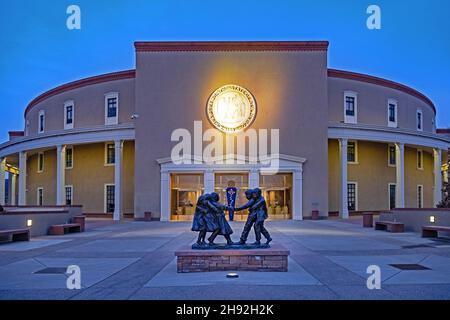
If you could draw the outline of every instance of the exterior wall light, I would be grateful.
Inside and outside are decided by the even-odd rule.
[[[431,216],[429,217],[430,223],[435,223],[435,216]]]
[[[29,219],[27,221],[27,227],[31,227],[33,222],[31,221],[33,220]]]

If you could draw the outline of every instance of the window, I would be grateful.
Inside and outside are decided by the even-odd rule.
[[[423,131],[423,117],[422,110],[418,109],[416,113],[416,118],[417,130],[419,131]]]
[[[37,188],[37,204],[38,206],[42,206],[44,201],[44,189],[42,187],[38,187],[40,188]]]
[[[73,129],[74,125],[74,102],[72,101],[66,101],[64,105],[64,129]]]
[[[423,170],[423,151],[419,149],[417,151],[417,169],[422,170]]]
[[[388,145],[388,166],[396,166],[396,149],[395,145]]]
[[[389,203],[389,209],[391,210],[395,208],[396,200],[396,184],[392,183],[389,183],[388,191]]]
[[[423,186],[421,185],[417,185],[417,208],[423,208]]]
[[[108,213],[113,213],[115,208],[115,186],[112,184],[107,184],[109,185],[105,185],[105,212]]]
[[[351,182],[347,184],[348,206],[348,210],[351,211],[356,211],[357,209],[357,184],[353,182]]]
[[[42,173],[44,170],[44,154],[45,153],[41,152],[39,153],[38,154],[38,167],[37,171],[38,173]]]
[[[66,160],[65,168],[68,169],[72,169],[73,167],[73,147],[66,147],[65,154],[65,162]]]
[[[119,98],[118,93],[109,93],[105,95],[105,125],[109,125],[118,124],[118,118]]]
[[[348,163],[357,163],[357,142],[355,141],[348,141],[347,150],[347,159]]]
[[[38,121],[38,131],[39,133],[43,133],[45,129],[45,112],[46,111],[42,110],[39,112]]]
[[[105,146],[105,164],[108,165],[114,165],[115,163],[115,147],[114,143],[107,143]]]
[[[65,186],[65,204],[70,206],[71,205],[73,204],[73,186]]]
[[[391,127],[397,127],[397,101],[392,99],[389,99],[388,102],[388,126]]]
[[[357,94],[353,92],[347,91],[344,94],[344,122],[347,123],[357,123]]]

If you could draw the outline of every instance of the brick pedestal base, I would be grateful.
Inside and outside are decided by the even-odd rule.
[[[223,271],[251,271],[274,272],[287,272],[288,268],[288,262],[289,250],[280,245],[275,245],[270,248],[264,249],[236,250],[194,250],[187,246],[181,248],[174,253],[177,257],[177,270],[179,273],[200,272]]]

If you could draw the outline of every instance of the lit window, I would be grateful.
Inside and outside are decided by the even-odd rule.
[[[106,164],[110,165],[115,163],[115,147],[114,143],[107,143],[106,146],[106,159],[105,159]]]
[[[349,141],[347,147],[347,161],[350,163],[356,163],[357,161],[357,145],[355,141]]]
[[[39,133],[43,133],[45,129],[45,111],[41,110],[39,113],[38,120],[38,131]]]
[[[66,147],[65,155],[66,163],[66,169],[70,169],[73,168],[73,147]]]
[[[396,147],[393,145],[389,145],[388,148],[388,165],[391,166],[395,166],[396,164]]]
[[[71,206],[73,202],[73,187],[71,186],[66,186],[65,189],[65,204]]]
[[[106,185],[105,192],[105,207],[106,213],[113,213],[115,208],[115,186],[113,185]]]
[[[41,152],[39,153],[38,154],[38,173],[42,173],[44,170],[44,154],[45,153]]]
[[[418,185],[417,188],[417,207],[419,208],[423,208],[423,187],[422,185]]]
[[[118,118],[119,98],[118,93],[110,93],[105,95],[105,124],[108,125],[118,124]]]
[[[388,189],[389,195],[389,209],[391,210],[395,208],[396,200],[396,184],[394,184],[390,183],[389,186],[389,191]]]
[[[422,170],[423,168],[423,151],[419,149],[417,151],[417,169],[418,169]]]
[[[357,207],[356,200],[357,202],[357,188],[356,183],[348,183],[347,187],[348,203],[348,210],[351,211],[355,211]]]

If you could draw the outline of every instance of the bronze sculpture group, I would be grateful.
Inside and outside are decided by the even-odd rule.
[[[192,247],[200,248],[215,247],[214,241],[218,235],[224,236],[228,246],[237,245],[245,245],[252,227],[254,228],[256,241],[253,246],[261,246],[261,235],[265,236],[267,247],[272,240],[269,233],[264,226],[264,222],[268,217],[266,202],[259,188],[246,190],[245,193],[248,202],[243,206],[236,208],[219,203],[219,195],[214,192],[210,194],[205,194],[199,197],[197,201],[192,227],[192,231],[200,232],[196,244]],[[224,211],[226,210],[235,212],[239,211],[248,209],[249,213],[239,243],[234,243],[231,239],[231,235],[233,231],[226,219]],[[208,244],[205,239],[208,232],[212,234],[208,238]]]

